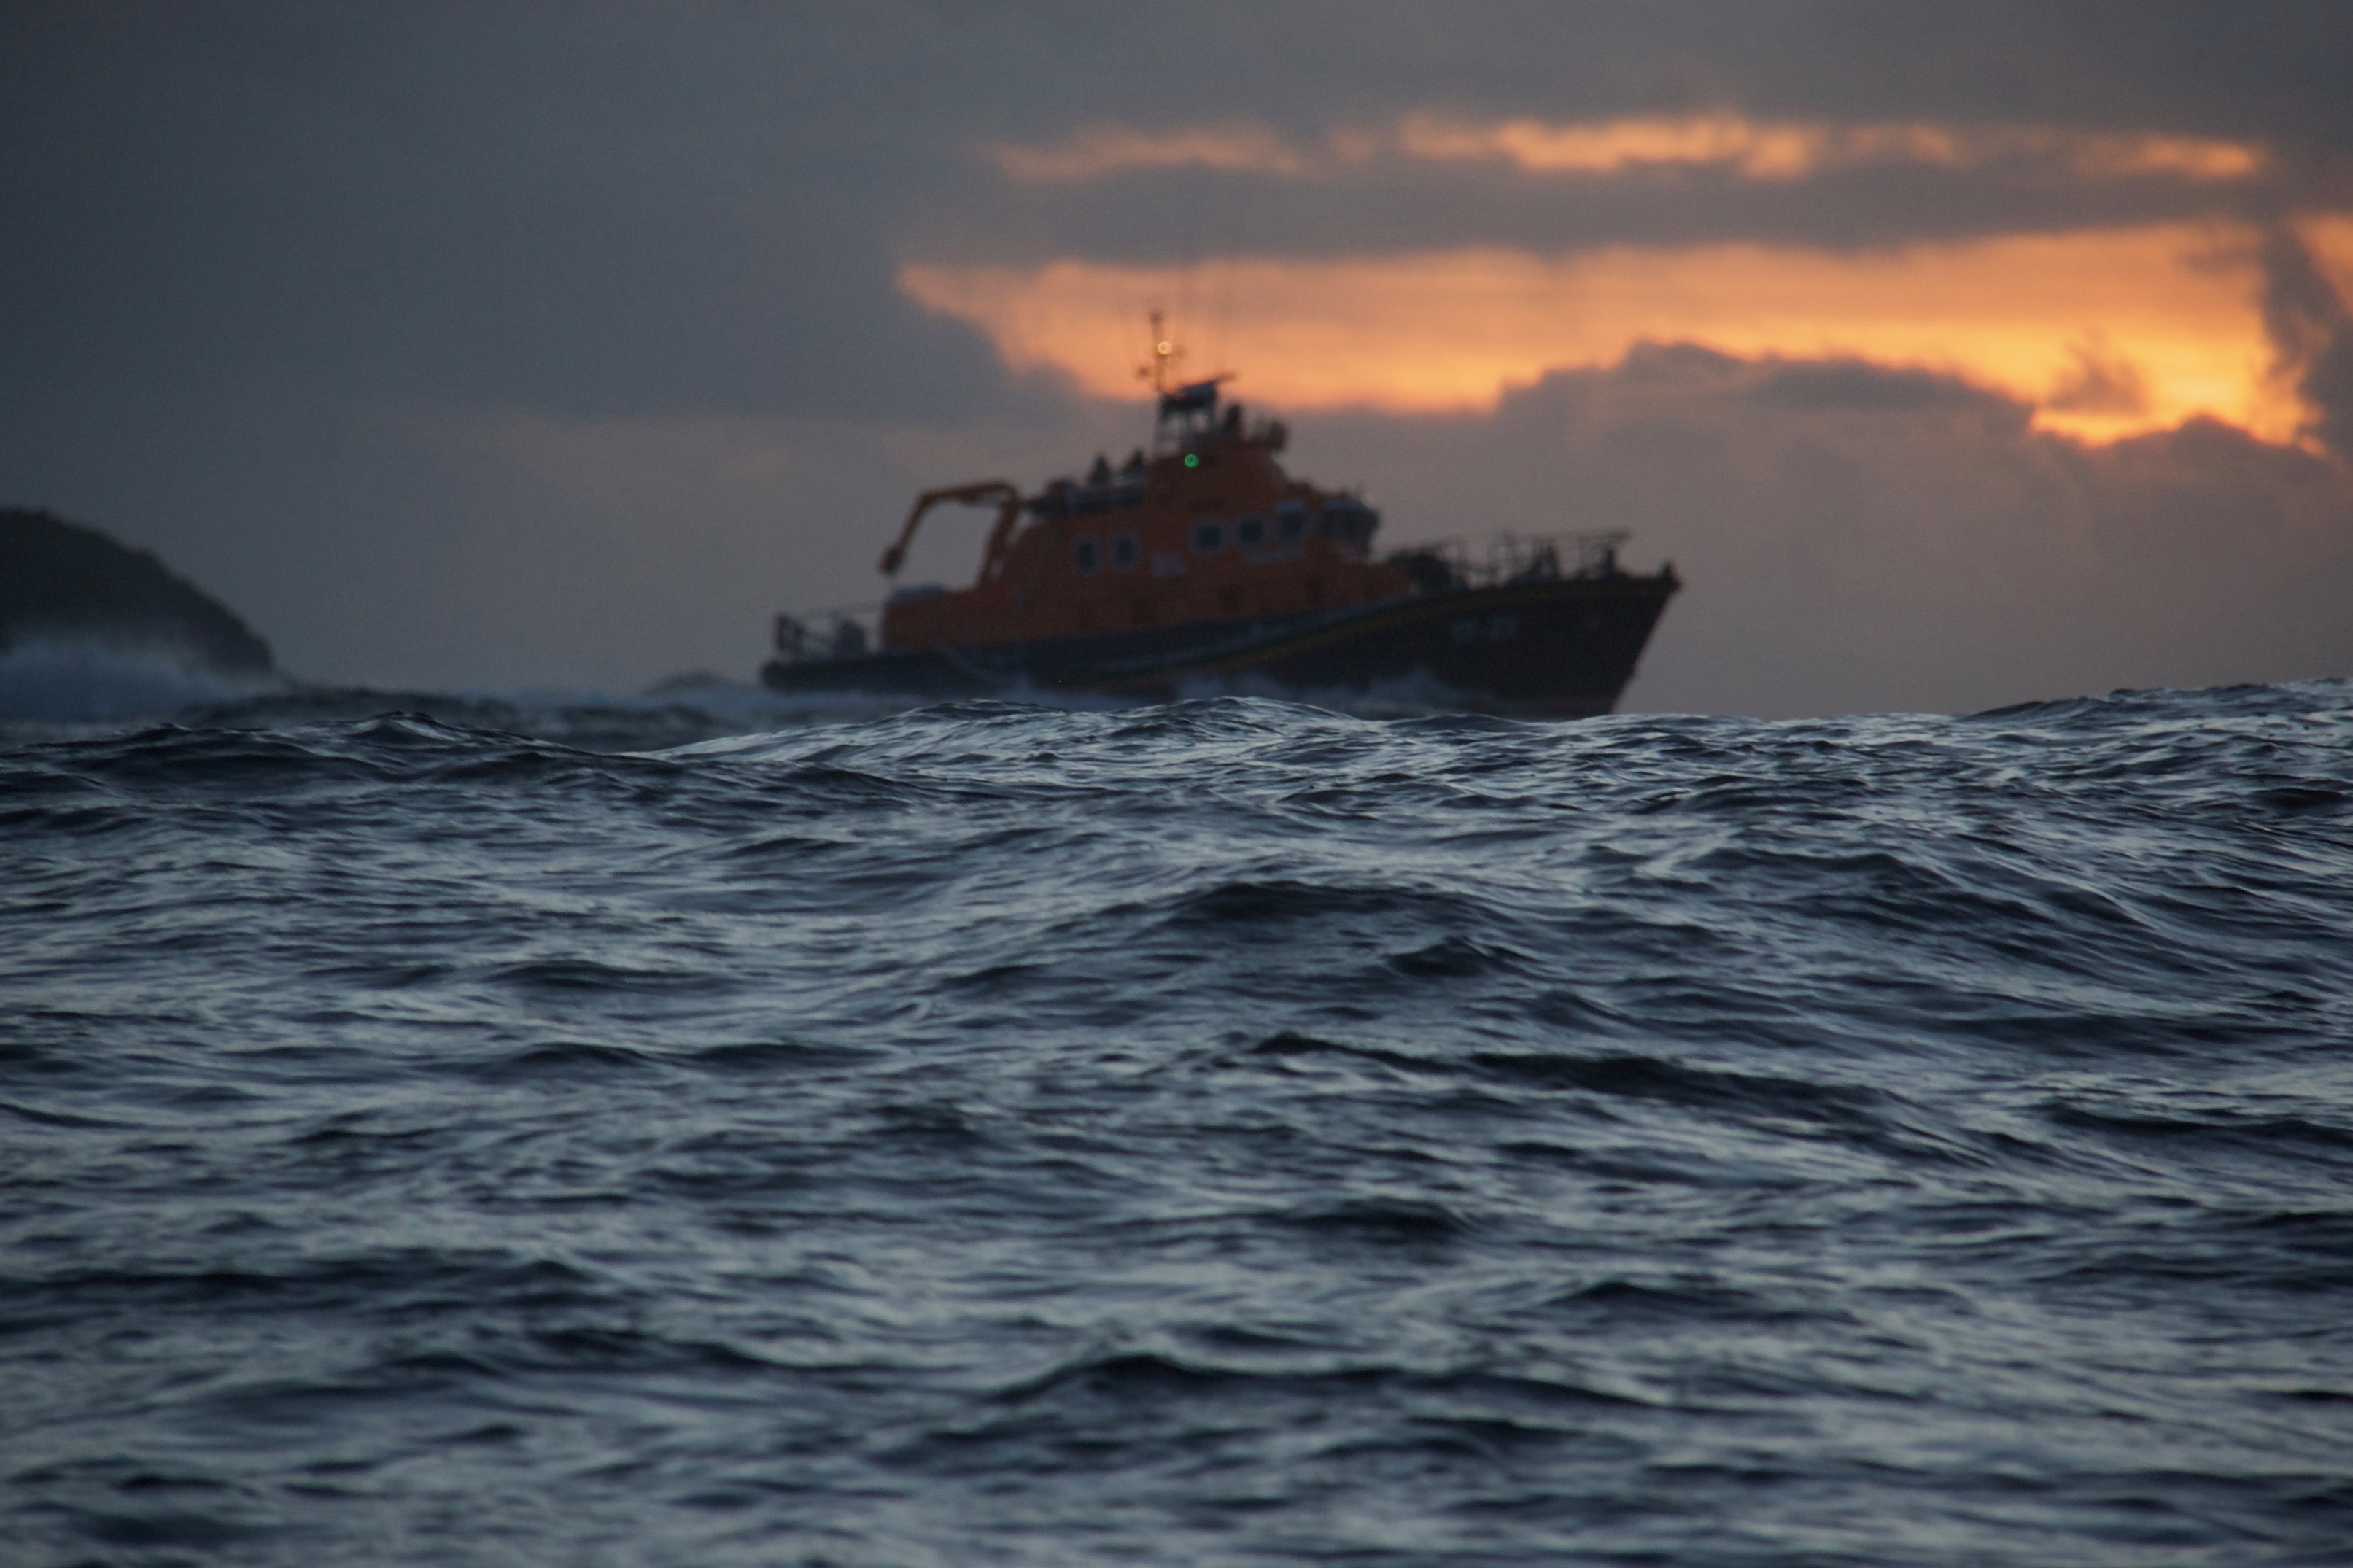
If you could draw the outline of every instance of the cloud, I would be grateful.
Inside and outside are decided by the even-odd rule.
[[[993,142],[986,152],[1008,177],[1023,183],[1087,183],[1136,172],[1187,167],[1292,178],[1324,177],[1374,163],[1504,163],[1528,174],[1609,176],[1674,168],[1716,168],[1753,181],[1788,181],[1863,164],[1922,164],[1951,169],[2005,168],[2094,180],[2168,177],[2195,182],[2242,181],[2265,170],[2268,153],[2253,142],[2153,132],[2096,132],[2019,124],[1845,123],[1824,120],[1759,121],[1731,111],[1577,121],[1465,118],[1416,110],[1378,130],[1352,126],[1329,131],[1320,141],[1292,141],[1269,126],[1246,120],[1156,132],[1098,121],[1042,147]]]
[[[1,330],[14,373],[0,398],[85,392],[110,402],[294,386],[349,400],[528,405],[586,414],[753,411],[940,416],[998,392],[1002,378],[966,335],[925,320],[892,289],[889,247],[900,213],[970,177],[936,152],[923,104],[862,115],[859,78],[880,59],[934,61],[948,45],[932,18],[881,7],[856,18],[747,14],[701,28],[624,10],[562,27],[498,5],[451,16],[391,7],[257,5],[215,12],[12,12],[0,58]]]
[[[995,143],[987,152],[1009,178],[1030,183],[1085,182],[1121,173],[1190,166],[1226,171],[1292,175],[1305,173],[1309,162],[1273,130],[1247,121],[1155,133],[1114,124],[1100,124],[1080,128],[1054,145],[1042,148]]]
[[[2112,349],[2104,331],[2095,329],[2066,349],[2074,365],[2057,378],[2042,402],[2046,408],[2072,415],[2115,416],[2129,418],[2146,415],[2151,407],[2151,391],[2141,366]]]
[[[2050,168],[2084,180],[2167,175],[2199,181],[2239,180],[2261,172],[2266,161],[2263,148],[2244,142],[2147,133],[2094,132],[2024,125],[1959,125],[1931,123],[1844,124],[1825,121],[1758,121],[1733,112],[1580,122],[1550,122],[1531,119],[1477,121],[1419,114],[1408,116],[1396,130],[1397,146],[1408,156],[1436,161],[1500,161],[1530,174],[1605,175],[1659,166],[1716,166],[1761,182],[1799,179],[1837,168],[1875,163],[1915,163],[1953,168],[1978,168],[2001,164]]]
[[[2293,230],[2311,262],[2328,281],[2340,300],[2353,300],[2353,215],[2315,215],[2295,224]]]
[[[2295,388],[2272,376],[2259,235],[2237,225],[2159,225],[2135,228],[1959,241],[1851,254],[1790,246],[1612,247],[1546,256],[1504,248],[1380,257],[1221,259],[1207,266],[1234,302],[1219,349],[1230,358],[1196,370],[1239,370],[1248,395],[1297,410],[1366,405],[1398,411],[1480,410],[1555,369],[1613,365],[1641,342],[1695,342],[1739,357],[1841,358],[1928,368],[1998,389],[2031,408],[2038,427],[2107,441],[2210,416],[2275,441],[2294,439],[2308,420]],[[1026,268],[910,264],[900,271],[902,287],[923,306],[979,326],[1012,366],[1058,368],[1098,396],[1130,395],[1142,312],[1184,287],[1178,270],[1064,259]]]
[[[2353,466],[2353,312],[2348,314],[2347,250],[2353,250],[2353,221],[2340,217],[2307,224],[2302,236],[2284,226],[2267,235],[2263,252],[2267,284],[2263,299],[2265,320],[2278,350],[2277,374],[2294,384],[2308,413],[2302,433]]]

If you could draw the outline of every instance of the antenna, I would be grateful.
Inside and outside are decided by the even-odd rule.
[[[1181,352],[1164,332],[1165,313],[1155,309],[1149,313],[1151,361],[1136,369],[1138,379],[1150,379],[1156,395],[1167,392],[1167,375],[1172,361],[1181,358]]]

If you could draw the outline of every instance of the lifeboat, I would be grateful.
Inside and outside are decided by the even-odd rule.
[[[1324,700],[1373,698],[1418,707],[1559,719],[1610,712],[1678,581],[1671,565],[1640,575],[1618,563],[1623,532],[1497,538],[1477,549],[1453,540],[1375,553],[1380,515],[1359,497],[1290,477],[1280,462],[1289,434],[1281,420],[1252,420],[1210,380],[1160,390],[1153,447],[1030,492],[997,479],[922,493],[879,565],[893,584],[925,516],[951,502],[996,509],[975,581],[964,588],[896,586],[871,632],[857,616],[837,616],[829,627],[780,615],[762,684],[785,695],[847,694],[913,700],[1060,692],[1147,700],[1234,691]]]

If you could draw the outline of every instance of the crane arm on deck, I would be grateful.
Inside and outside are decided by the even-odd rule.
[[[1007,481],[990,480],[923,491],[917,499],[897,540],[883,552],[879,568],[887,576],[894,576],[904,562],[907,550],[924,515],[935,505],[949,501],[976,505],[995,499],[999,504],[999,516],[990,537],[987,554],[993,557],[1009,532],[1023,502],[1018,488]]]

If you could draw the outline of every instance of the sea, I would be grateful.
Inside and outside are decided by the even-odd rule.
[[[168,716],[18,720],[0,731],[0,1561],[11,1565],[315,1564],[2312,1564],[2353,1563],[2353,681],[2093,696],[1975,713],[1781,721],[1639,715],[1548,724],[1228,696],[1115,710],[992,701],[839,714],[363,692],[215,696]]]

